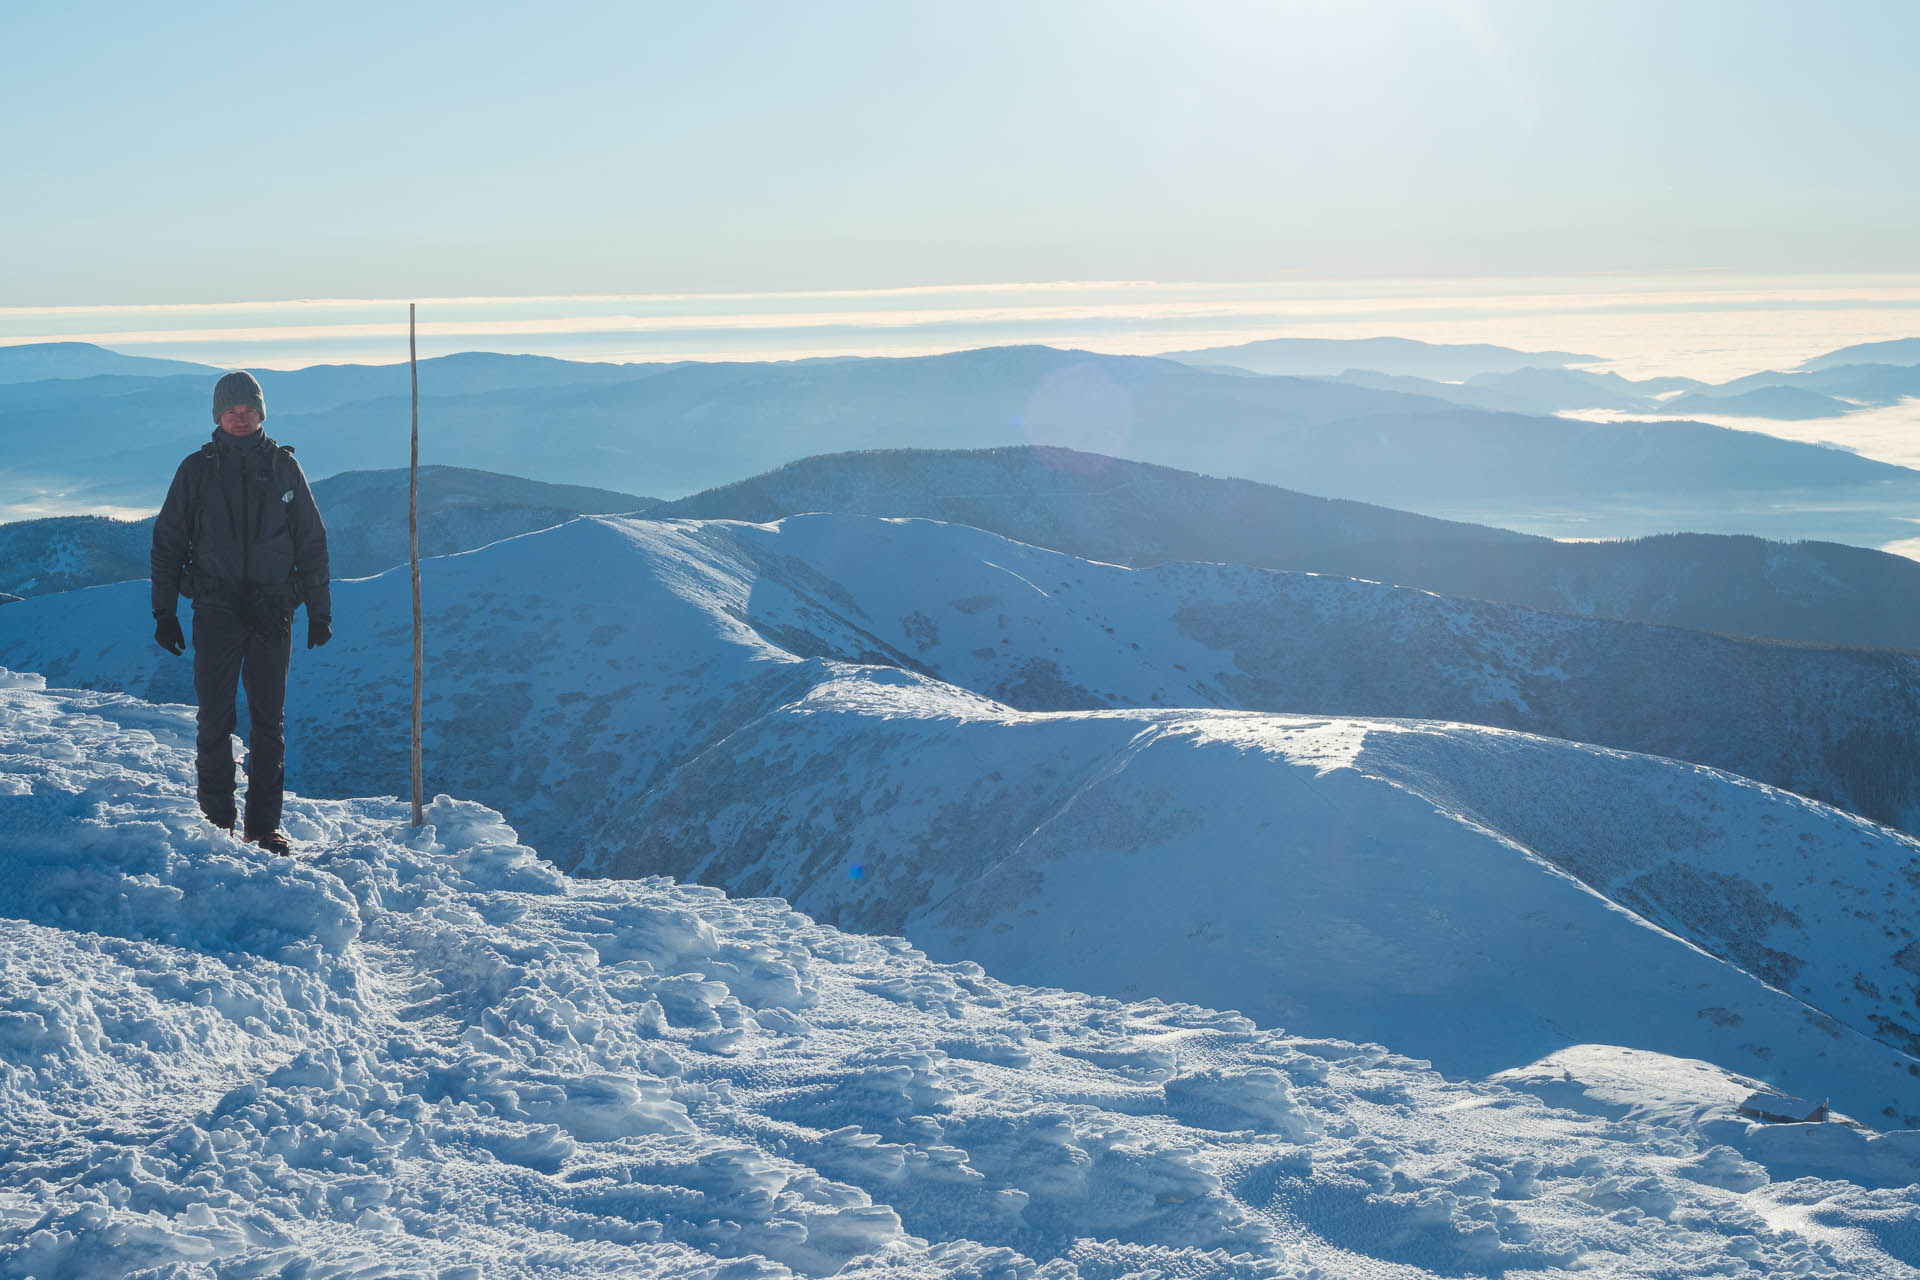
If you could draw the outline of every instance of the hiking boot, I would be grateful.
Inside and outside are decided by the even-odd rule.
[[[291,855],[291,844],[285,834],[277,829],[263,833],[249,833],[245,838],[247,843],[254,844],[272,853],[283,856]]]

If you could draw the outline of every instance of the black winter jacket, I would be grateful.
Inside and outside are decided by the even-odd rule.
[[[291,608],[304,600],[311,617],[331,617],[329,567],[324,526],[306,479],[289,446],[278,446],[262,430],[238,439],[216,428],[211,441],[181,462],[154,526],[150,566],[153,609],[156,615],[175,612],[179,595],[193,596],[197,606],[230,608],[234,598],[261,587]]]

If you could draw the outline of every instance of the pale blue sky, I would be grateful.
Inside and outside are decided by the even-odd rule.
[[[1059,279],[1237,280],[1687,270],[1871,272],[1920,269],[1920,173],[1911,163],[1920,5],[1898,2],[1435,0],[873,3],[519,6],[10,4],[0,45],[1,306],[674,290],[812,289]]]

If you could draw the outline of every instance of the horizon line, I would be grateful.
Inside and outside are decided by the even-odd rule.
[[[978,283],[937,283],[852,289],[698,290],[363,296],[306,296],[190,302],[146,302],[0,305],[0,317],[83,314],[101,312],[210,312],[251,309],[363,307],[412,304],[463,306],[574,303],[654,303],[822,298],[837,299],[931,296],[954,293],[1044,293],[1110,289],[1227,290],[1318,287],[1386,289],[1396,286],[1435,287],[1533,282],[1539,284],[1580,281],[1667,281],[1698,286],[1702,281],[1755,283],[1810,280],[1904,282],[1907,288],[1920,286],[1920,271],[1896,272],[1853,271],[1745,272],[1710,267],[1668,271],[1615,270],[1576,272],[1457,274],[1426,276],[1400,274],[1377,277],[1301,275],[1239,280],[1127,279],[995,281]],[[1880,291],[1895,292],[1904,286],[1887,283]]]

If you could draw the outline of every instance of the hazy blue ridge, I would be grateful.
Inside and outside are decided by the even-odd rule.
[[[1532,366],[1557,366],[1600,362],[1602,357],[1555,351],[1525,351],[1489,344],[1435,344],[1403,338],[1381,337],[1362,339],[1325,339],[1281,338],[1260,340],[1228,346],[1165,352],[1166,358],[1202,365],[1231,365],[1257,373],[1295,375],[1334,375],[1353,368],[1446,381],[1462,380],[1475,374],[1508,372]]]
[[[1680,395],[1663,405],[1663,411],[1676,414],[1705,413],[1784,420],[1829,419],[1852,411],[1858,406],[1802,388],[1790,386],[1764,386],[1737,394],[1727,395],[1692,393]]]
[[[1711,395],[1722,396],[1766,388],[1792,388],[1871,406],[1892,404],[1909,397],[1920,396],[1920,366],[1904,366],[1888,364],[1847,364],[1825,367],[1811,372],[1797,373],[1764,372],[1733,380],[1709,391]]]
[[[1920,337],[1857,344],[1842,348],[1805,360],[1800,367],[1802,371],[1817,371],[1837,366],[1863,364],[1920,365]]]
[[[49,379],[72,380],[105,375],[164,376],[186,374],[217,377],[221,370],[192,362],[127,355],[85,342],[52,342],[0,345],[0,383],[26,383]]]
[[[819,452],[900,447],[973,448],[1049,444],[1411,509],[1603,501],[1609,494],[1650,493],[1707,502],[1744,492],[1827,490],[1830,500],[1898,501],[1910,485],[1920,499],[1920,473],[1779,438],[1686,422],[1604,424],[1470,410],[1434,398],[1298,378],[1230,376],[1162,360],[1023,347],[979,350],[925,358],[599,368],[600,383],[517,387],[444,395],[423,384],[422,457],[438,463],[668,497],[692,493]],[[96,383],[65,404],[46,404],[48,383],[34,385],[31,405],[14,402],[0,385],[0,434],[14,446],[0,463],[0,481],[10,493],[52,493],[71,506],[156,508],[173,465],[202,438],[207,387],[178,377],[118,394]],[[269,433],[296,446],[310,476],[401,466],[408,460],[408,398],[398,393],[308,409],[269,386]],[[328,397],[378,391],[386,370],[329,373]],[[561,362],[491,365],[487,377],[559,377]]]

